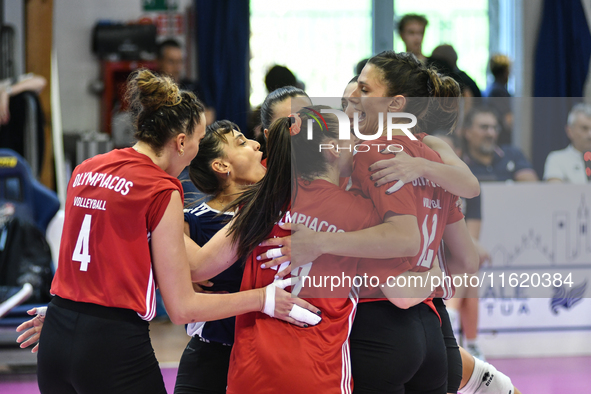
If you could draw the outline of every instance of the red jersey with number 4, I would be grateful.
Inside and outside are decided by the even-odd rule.
[[[359,259],[324,255],[314,261],[291,272],[302,279],[292,289],[292,294],[302,297],[322,311],[322,321],[316,326],[302,328],[259,312],[245,314],[236,317],[236,331],[229,372],[227,393],[234,394],[254,393],[291,394],[313,392],[330,394],[352,393],[352,382],[348,340],[357,304],[357,296],[348,280],[322,282],[325,276],[354,279]],[[381,223],[370,200],[347,192],[324,180],[309,182],[300,181],[297,197],[290,211],[281,221],[300,223],[315,231],[343,232],[362,229]],[[272,282],[278,270],[260,268],[261,262],[255,258],[270,248],[257,247],[246,262],[241,290],[264,287]],[[290,234],[276,225],[268,237],[282,237]],[[298,244],[292,244],[292,248],[297,248]]]
[[[170,201],[172,192],[176,190],[182,195],[182,188],[178,179],[168,175],[148,157],[130,148],[126,148],[99,155],[85,161],[75,168],[68,186],[64,225],[60,248],[58,268],[52,284],[51,293],[70,300],[133,310],[144,320],[151,320],[155,314],[155,282],[153,274],[149,242],[151,233],[158,225]]]
[[[393,183],[375,187],[375,182],[369,178],[373,174],[368,169],[370,165],[387,157],[375,150],[355,155],[355,166],[352,176],[352,186],[350,190],[371,198],[382,220],[389,213],[404,215],[412,215],[416,217],[421,235],[421,242],[419,252],[416,256],[406,258],[412,267],[410,271],[421,272],[430,269],[437,254],[446,224],[454,223],[462,219],[463,215],[457,203],[458,198],[430,180],[422,177],[404,185],[402,188],[390,195],[386,195],[386,190],[391,187]],[[398,144],[402,145],[406,154],[415,157],[421,157],[435,162],[442,163],[440,156],[434,151],[420,141],[414,141],[405,136],[393,136],[389,142],[385,136],[380,138],[374,143],[383,144]],[[447,269],[441,261],[443,272],[447,274]]]

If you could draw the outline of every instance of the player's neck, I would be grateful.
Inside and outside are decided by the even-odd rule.
[[[312,180],[322,179],[328,182],[336,185],[339,186],[340,175],[340,171],[338,168],[334,167],[330,167],[326,173],[322,174],[317,174],[311,177]]]
[[[231,203],[238,198],[243,190],[239,185],[233,183],[227,187],[221,192],[217,195],[211,200],[207,202],[209,206],[217,210],[223,211],[227,205]]]

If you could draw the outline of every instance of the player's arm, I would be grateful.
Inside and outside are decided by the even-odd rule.
[[[378,187],[384,184],[399,180],[403,183],[408,183],[418,178],[423,177],[438,184],[451,193],[466,198],[472,198],[480,194],[480,186],[478,181],[467,166],[455,153],[448,144],[436,137],[426,136],[422,141],[428,146],[439,154],[443,163],[434,162],[420,157],[412,157],[403,152],[397,153],[395,158],[379,161],[370,166],[370,171],[376,171],[370,179],[376,181],[375,185]],[[391,153],[386,150],[385,154]]]
[[[391,303],[402,309],[407,309],[422,302],[432,294],[431,284],[429,278],[433,276],[437,276],[441,277],[442,273],[439,262],[439,259],[435,256],[432,268],[428,271],[420,272],[415,272],[407,271],[398,276],[405,277],[405,281],[392,281],[382,284],[381,289],[383,293]],[[396,283],[404,283],[409,284],[405,287],[392,286]]]
[[[464,218],[454,223],[446,225],[443,236],[443,240],[447,251],[449,254],[447,257],[447,264],[451,274],[473,274],[477,272],[479,267],[479,254],[474,241],[469,232]]]
[[[309,229],[302,224],[292,224],[292,237],[291,260],[294,267],[302,265],[314,260],[322,254],[329,254],[350,257],[383,258],[391,258],[413,256],[418,253],[420,245],[420,235],[416,217],[412,215],[396,215],[391,213],[386,215],[384,223],[363,230],[348,232],[315,232]]]
[[[269,311],[274,316],[303,327],[304,323],[297,323],[289,314],[294,303],[315,313],[319,310],[301,299],[295,299],[288,293],[281,289],[268,287],[230,294],[203,294],[194,292],[190,280],[190,270],[183,238],[183,215],[181,198],[178,192],[174,191],[164,214],[159,223],[152,232],[151,243],[152,262],[156,279],[171,321],[176,324],[183,324],[192,322],[217,320],[253,311]],[[271,297],[274,307],[269,307]]]
[[[232,243],[232,239],[229,232],[232,222],[230,222],[221,229],[201,248],[190,245],[187,248],[191,270],[191,277],[194,282],[198,282],[212,278],[216,275],[230,267],[240,256],[237,255],[236,245]],[[186,235],[185,237],[186,244],[188,243]]]

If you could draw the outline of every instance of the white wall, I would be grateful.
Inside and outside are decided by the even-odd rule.
[[[100,76],[99,60],[91,53],[91,33],[96,21],[102,19],[118,21],[138,20],[143,13],[141,0],[54,0],[54,48],[57,52],[60,86],[60,93],[63,127],[64,133],[92,130],[99,130],[100,124],[100,98],[89,92],[89,83]],[[191,0],[176,0],[182,13],[186,7],[191,4]]]
[[[10,25],[15,31],[15,39],[14,43],[15,55],[15,67],[16,75],[22,75],[25,71],[24,66],[25,62],[24,57],[24,0],[4,0],[4,24]]]

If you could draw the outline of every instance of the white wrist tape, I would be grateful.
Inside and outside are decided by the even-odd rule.
[[[292,277],[287,279],[279,279],[270,284],[266,287],[265,298],[265,304],[263,310],[263,312],[271,317],[274,317],[275,305],[275,297],[276,287],[284,290],[287,286],[291,286],[297,282],[298,278],[296,277]],[[316,325],[321,321],[321,317],[314,313],[306,309],[294,304],[289,314],[289,316],[301,322],[311,325]]]

